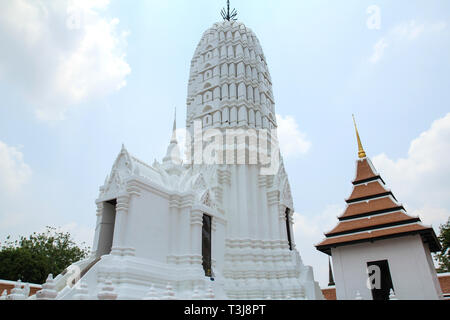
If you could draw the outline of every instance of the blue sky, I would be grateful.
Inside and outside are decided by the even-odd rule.
[[[95,222],[95,198],[123,143],[132,154],[149,163],[162,158],[168,143],[173,119],[173,108],[177,106],[178,124],[183,125],[190,61],[203,32],[221,18],[219,13],[226,1],[127,1],[121,0],[67,1],[4,0],[0,6],[0,175],[0,237],[26,235],[47,225],[60,226],[73,233],[77,240],[91,241]],[[283,154],[292,189],[296,214],[296,243],[304,262],[313,266],[316,278],[325,286],[327,279],[327,257],[313,247],[336,222],[350,193],[357,151],[351,115],[355,114],[366,151],[398,199],[405,204],[409,213],[436,227],[450,215],[450,3],[445,0],[425,1],[279,1],[245,0],[230,3],[238,10],[238,18],[256,33],[266,56],[272,80],[281,134]],[[372,16],[366,9],[375,4],[380,11],[380,29],[369,29],[366,22]]]

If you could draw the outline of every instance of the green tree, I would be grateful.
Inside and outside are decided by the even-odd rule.
[[[435,255],[439,263],[439,266],[437,270],[439,273],[446,272],[450,272],[450,217],[447,222],[444,224],[440,225],[440,232],[438,238],[442,246],[442,251],[439,253]]]
[[[61,232],[52,227],[46,227],[46,231],[41,233],[34,233],[27,238],[22,236],[19,240],[11,241],[9,235],[0,248],[0,279],[10,280],[15,281],[20,279],[24,282],[43,284],[50,273],[56,276],[73,263],[87,257],[89,251],[88,247],[79,248],[71,238],[71,235],[67,232]]]

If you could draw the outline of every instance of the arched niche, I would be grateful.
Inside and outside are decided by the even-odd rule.
[[[220,111],[216,111],[213,116],[213,124],[216,125],[220,125],[222,121],[221,118],[221,113]]]
[[[204,107],[202,111],[202,113],[208,112],[212,110],[212,107],[209,105],[208,105]]]
[[[254,126],[255,126],[255,114],[254,110],[250,109],[248,112],[249,116],[249,125]]]
[[[255,115],[255,124],[257,128],[261,128],[262,126],[262,120],[260,111],[257,111]]]
[[[238,117],[238,124],[240,125],[244,125],[248,124],[248,119],[247,108],[245,107],[241,107],[239,108]]]
[[[212,116],[209,114],[208,114],[203,117],[203,126],[204,128],[208,127],[212,125]]]
[[[228,125],[230,121],[229,116],[229,111],[228,107],[226,107],[222,109],[222,124],[224,125]]]
[[[237,124],[237,109],[236,107],[232,107],[230,111],[230,124],[233,126]]]

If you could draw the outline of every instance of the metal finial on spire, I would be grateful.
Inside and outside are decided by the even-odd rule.
[[[221,11],[221,14],[224,20],[228,20],[228,21],[232,20],[236,20],[237,13],[236,9],[232,9],[231,13],[230,10],[230,2],[231,1],[227,0],[227,6],[226,10],[224,7]]]
[[[359,158],[365,158],[366,156],[366,154],[363,148],[358,131],[356,124],[355,118],[353,114],[352,115],[357,139],[358,147],[358,154]]]

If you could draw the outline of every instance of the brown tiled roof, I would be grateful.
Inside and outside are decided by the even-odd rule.
[[[357,183],[368,179],[377,177],[377,175],[372,169],[369,163],[369,162],[368,158],[364,158],[362,159],[357,161],[357,170],[355,179],[352,183]]]
[[[336,288],[325,288],[327,289],[322,289],[322,293],[323,295],[326,300],[337,300],[336,293]]]
[[[415,222],[419,218],[414,218],[408,215],[401,211],[391,213],[377,216],[371,216],[355,220],[344,221],[340,221],[336,227],[326,234],[327,237],[338,234],[344,232],[354,232],[361,229],[377,227],[399,223]]]
[[[409,233],[420,233],[424,242],[429,244],[431,252],[439,251],[441,247],[433,229],[419,224],[420,220],[419,218],[412,217],[406,214],[402,205],[398,203],[392,192],[384,187],[384,182],[373,167],[369,158],[366,157],[356,162],[357,170],[352,193],[346,201],[347,206],[343,214],[338,217],[339,221],[338,225],[324,236],[328,237],[315,247],[318,249],[330,255],[330,248],[334,246],[348,244],[365,241],[372,241],[376,239],[405,235]]]
[[[366,184],[363,184],[354,186],[351,196],[345,201],[350,202],[355,200],[372,196],[377,196],[379,195],[388,193],[388,192],[382,184],[380,180],[375,180],[377,181],[370,182]]]
[[[398,226],[386,229],[376,230],[369,232],[363,232],[355,234],[346,235],[329,238],[327,238],[320,243],[316,246],[320,251],[320,247],[329,246],[333,246],[345,244],[350,244],[356,242],[367,240],[375,240],[378,238],[383,238],[394,235],[405,234],[413,232],[424,231],[432,229],[416,223],[415,224],[409,225]]]
[[[399,204],[398,204],[390,197],[381,197],[383,198],[378,198],[371,200],[364,201],[355,203],[350,203],[347,207],[345,211],[339,218],[343,218],[365,214],[373,212],[378,212],[389,209],[400,208]]]

